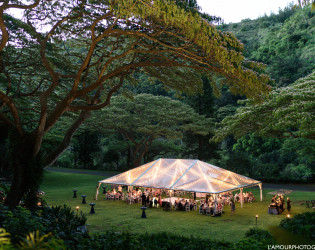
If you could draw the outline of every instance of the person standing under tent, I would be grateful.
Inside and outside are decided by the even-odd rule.
[[[119,185],[117,190],[118,192],[118,193],[122,194],[122,187],[123,186]]]
[[[230,201],[231,213],[231,215],[234,215],[235,213],[235,204],[232,198]]]
[[[141,196],[142,201],[142,205],[143,207],[146,206],[146,196],[144,192],[143,192]]]
[[[291,201],[289,197],[287,197],[287,209],[290,214],[291,206]]]

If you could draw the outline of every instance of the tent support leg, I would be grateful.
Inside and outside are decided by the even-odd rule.
[[[260,192],[260,201],[262,201],[262,183],[259,184]]]
[[[241,204],[241,208],[243,208],[243,197],[244,199],[243,194],[243,188],[240,188],[240,196]]]
[[[217,207],[217,196],[219,195],[215,194],[214,193],[215,201],[214,214],[215,215],[216,215]]]

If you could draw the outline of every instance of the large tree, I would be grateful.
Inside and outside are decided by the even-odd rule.
[[[173,100],[167,97],[159,96],[155,96],[148,94],[141,94],[135,95],[133,100],[118,96],[112,98],[111,105],[107,108],[94,113],[92,119],[90,119],[88,126],[90,127],[94,126],[97,130],[106,133],[120,133],[131,145],[131,151],[133,167],[139,166],[142,162],[144,156],[149,150],[153,142],[158,139],[163,140],[178,139],[182,138],[185,131],[191,134],[207,135],[213,129],[213,123],[212,121],[197,113],[189,106],[179,101]]]
[[[278,138],[300,138],[315,139],[315,123],[314,119],[315,115],[315,71],[311,74],[298,80],[290,86],[276,89],[272,91],[263,103],[258,103],[258,104],[248,100],[245,101],[246,106],[239,108],[235,114],[224,118],[213,139],[214,140],[218,141],[222,140],[229,135],[233,135],[236,139],[251,133],[256,133],[261,136],[266,136]]]
[[[196,71],[210,74],[215,73],[223,76],[233,92],[243,94],[260,100],[269,89],[268,83],[269,79],[262,71],[263,65],[245,60],[242,54],[243,45],[230,33],[221,33],[195,10],[180,8],[174,1],[160,0],[48,0],[21,1],[3,0],[0,6],[0,27],[1,31],[0,52],[0,124],[10,130],[11,159],[10,164],[14,171],[14,176],[10,190],[6,198],[6,205],[13,207],[18,205],[24,193],[33,188],[35,171],[41,169],[40,150],[45,136],[66,113],[75,112],[74,120],[68,128],[60,145],[43,159],[45,166],[52,164],[68,145],[73,135],[92,110],[104,108],[110,104],[111,97],[128,81],[132,80],[134,71],[141,71],[159,79],[170,88],[188,92],[195,92],[200,89],[201,83],[196,76]],[[4,13],[11,9],[24,9],[23,19],[16,19]]]

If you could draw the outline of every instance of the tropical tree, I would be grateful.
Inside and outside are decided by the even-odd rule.
[[[196,72],[214,73],[222,75],[233,92],[246,95],[250,98],[261,99],[263,95],[269,91],[269,79],[263,72],[263,64],[246,61],[242,55],[243,46],[232,34],[219,32],[207,19],[201,17],[196,10],[184,9],[176,5],[174,1],[160,0],[54,0],[50,1],[38,0],[24,2],[9,0],[4,0],[0,6],[0,27],[1,31],[0,52],[0,123],[11,131],[8,135],[11,147],[11,157],[10,164],[14,171],[12,185],[5,202],[10,207],[16,207],[26,191],[37,188],[41,167],[51,165],[67,147],[74,133],[88,117],[91,111],[104,108],[110,104],[111,97],[126,83],[133,80],[133,72],[140,71],[159,79],[167,86],[182,92],[195,92],[200,89],[201,83]],[[69,112],[75,113],[72,123],[68,127],[60,144],[46,156],[40,153],[45,135]],[[23,19],[16,19],[6,13],[9,9],[24,9]]]
[[[314,119],[315,113],[315,71],[311,74],[298,80],[293,84],[289,86],[273,90],[263,103],[258,104],[248,100],[245,101],[246,106],[238,109],[235,115],[224,118],[219,128],[216,132],[213,140],[218,141],[222,140],[229,135],[234,135],[235,138],[239,138],[247,134],[255,132],[259,135],[280,138],[300,138],[315,139],[315,123]]]
[[[155,96],[148,94],[135,95],[133,100],[122,97],[123,96],[112,97],[111,105],[107,108],[94,113],[92,119],[89,120],[88,125],[90,127],[94,126],[97,130],[99,130],[106,134],[111,132],[120,134],[132,145],[131,150],[133,165],[135,167],[139,166],[142,162],[144,156],[150,149],[153,142],[158,139],[163,140],[179,139],[183,137],[183,133],[187,131],[192,134],[207,135],[213,126],[213,122],[203,116],[199,115],[189,106],[179,101],[173,100],[167,97],[159,96]]]

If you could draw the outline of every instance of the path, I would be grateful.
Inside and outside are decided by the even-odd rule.
[[[78,174],[82,174],[97,175],[101,176],[110,177],[120,173],[121,172],[115,171],[102,171],[86,170],[76,169],[72,169],[54,168],[48,167],[44,170],[55,172],[69,173]]]
[[[298,191],[302,191],[315,192],[315,185],[299,184],[279,184],[263,183],[263,188],[276,190],[280,189],[284,189]],[[55,172],[71,173],[78,174],[82,174],[97,175],[101,176],[110,177],[119,173],[118,171],[93,171],[77,169],[65,169],[55,168],[47,167],[49,168],[45,168],[45,170]]]

